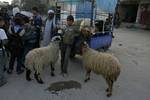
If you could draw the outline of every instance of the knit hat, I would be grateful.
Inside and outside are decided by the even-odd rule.
[[[70,20],[74,21],[74,17],[71,15],[70,14],[67,18],[67,20]]]

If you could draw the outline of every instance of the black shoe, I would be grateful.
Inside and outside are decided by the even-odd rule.
[[[63,77],[68,77],[69,76],[67,72],[63,72],[61,73]]]
[[[8,69],[7,72],[8,74],[12,74],[12,70],[10,69]]]
[[[115,38],[114,34],[113,36],[112,34],[112,38]]]
[[[5,65],[3,70],[4,72],[8,70],[6,68]]]
[[[70,54],[70,58],[72,59],[75,58],[75,53],[71,53],[73,54]]]
[[[6,81],[2,80],[4,81],[0,81],[0,87],[6,84],[8,82],[5,80]]]
[[[17,71],[18,76],[19,75],[23,73],[24,72],[23,68],[22,70]]]
[[[22,63],[22,68],[26,69],[25,68],[25,65],[23,64]]]

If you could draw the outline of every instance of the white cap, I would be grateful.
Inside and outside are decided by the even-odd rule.
[[[30,18],[31,17],[34,15],[30,12],[26,11],[21,11],[20,13]]]
[[[14,16],[18,13],[20,13],[20,9],[18,7],[14,7],[16,8],[13,8],[13,16]]]
[[[33,16],[29,18],[31,19],[29,20],[33,20]]]
[[[48,10],[48,14],[53,13],[55,12],[52,10]]]

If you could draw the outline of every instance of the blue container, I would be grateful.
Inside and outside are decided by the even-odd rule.
[[[91,37],[89,44],[91,48],[95,49],[99,49],[108,48],[111,46],[112,40],[112,36],[111,32],[108,32],[104,34],[100,33],[97,33]]]

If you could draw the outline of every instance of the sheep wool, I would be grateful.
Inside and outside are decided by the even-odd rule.
[[[121,65],[118,59],[114,56],[110,54],[106,53],[101,53],[88,47],[86,47],[85,49],[84,47],[83,58],[83,65],[85,68],[87,72],[87,79],[85,81],[89,80],[90,78],[90,72],[92,71],[103,76],[106,81],[108,85],[108,87],[107,92],[108,92],[107,96],[111,96],[112,95],[112,91],[113,81],[114,83],[117,79],[120,73]]]
[[[38,48],[37,48],[30,51],[26,56],[25,64],[26,68],[27,68],[32,71],[36,71],[37,73],[41,73],[44,65],[47,64],[52,64],[50,63],[54,64],[58,59],[59,55],[59,47],[57,43],[55,43],[56,41],[52,42],[46,47]]]

